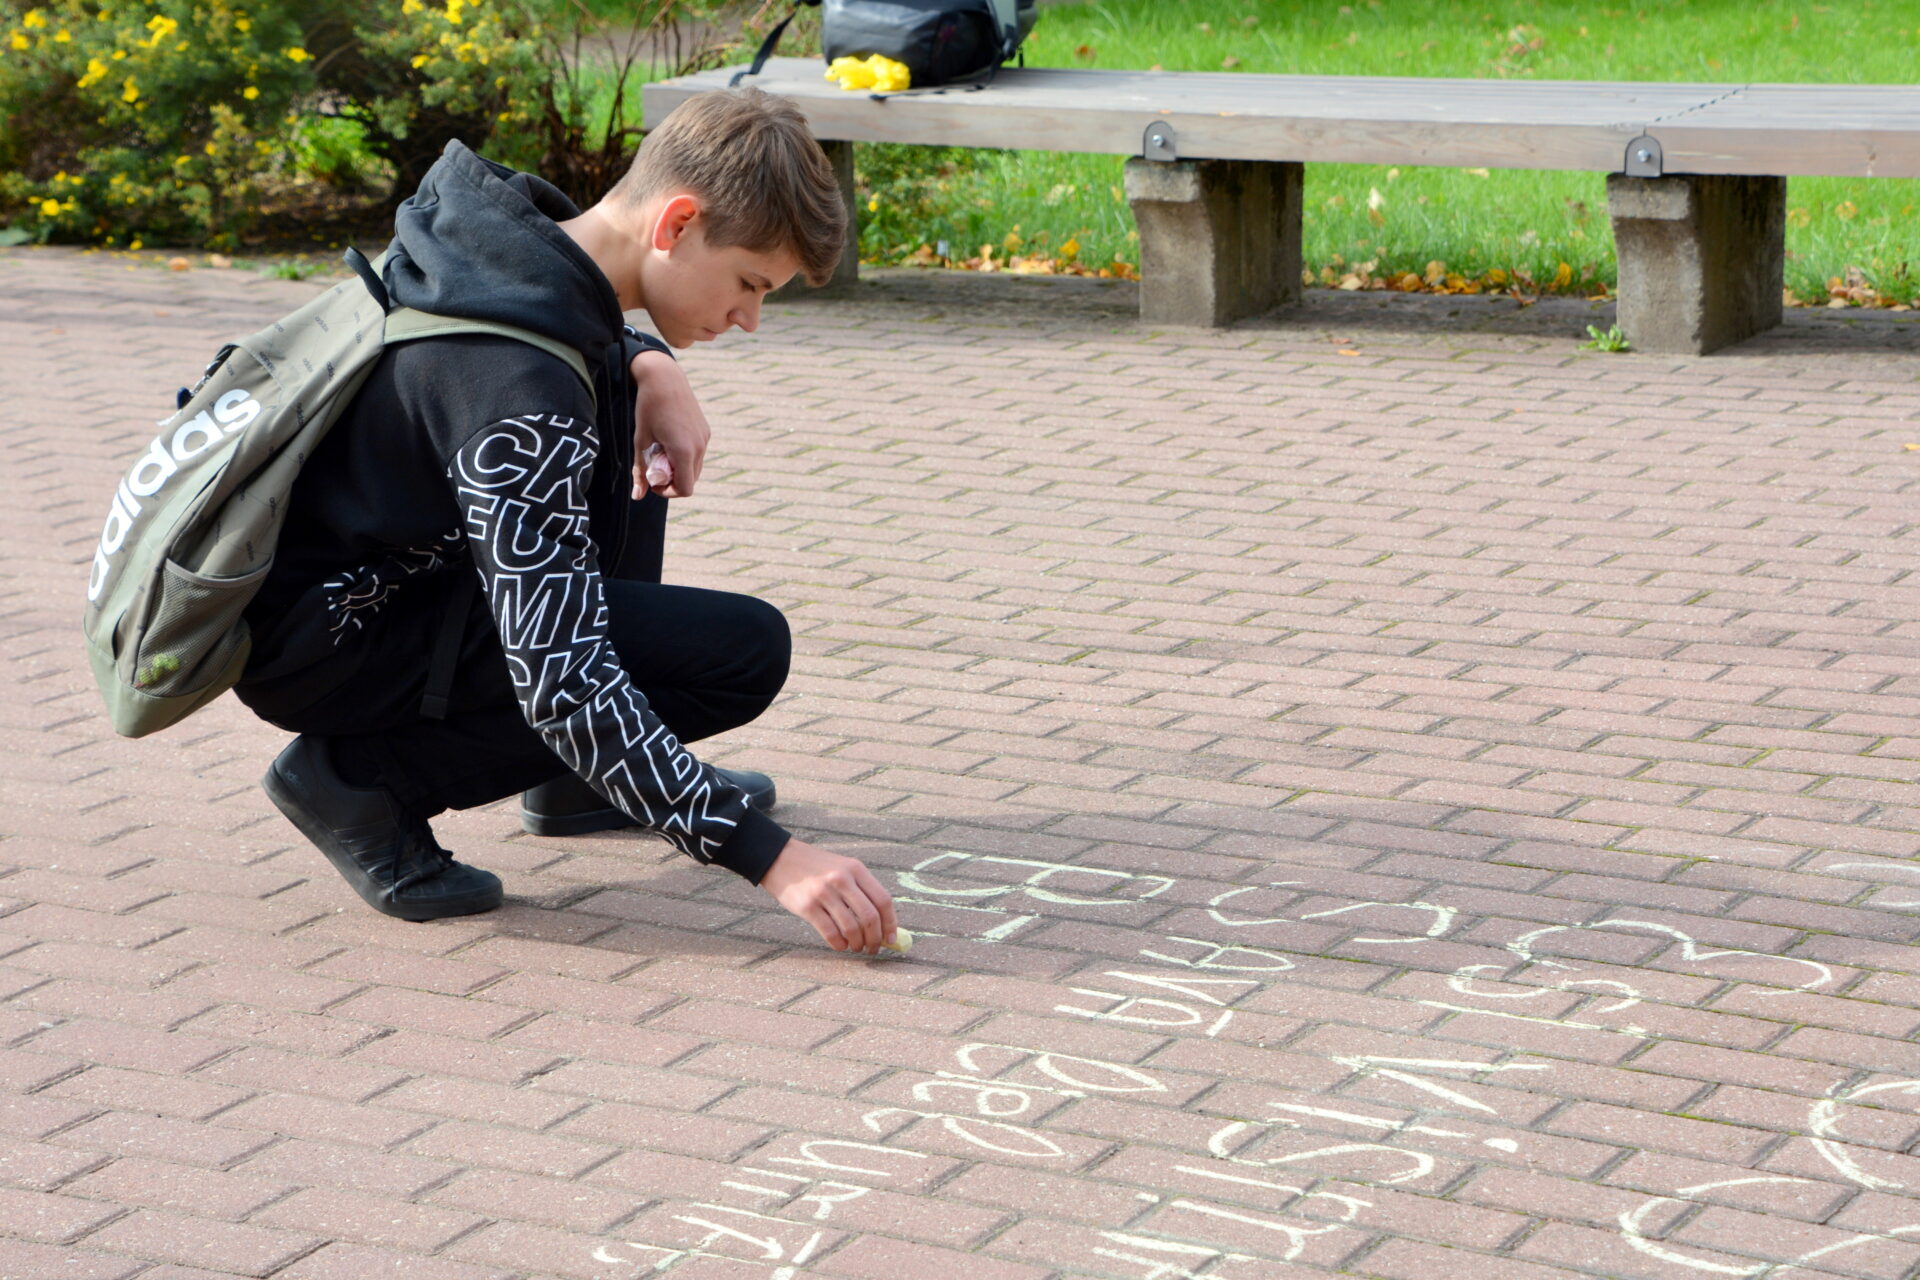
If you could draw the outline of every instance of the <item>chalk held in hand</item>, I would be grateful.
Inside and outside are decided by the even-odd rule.
[[[645,478],[649,487],[657,489],[669,486],[673,479],[673,470],[671,462],[663,446],[656,442],[647,446],[642,456]]]
[[[913,936],[909,930],[903,927],[896,927],[893,940],[881,943],[883,949],[890,950],[904,955],[910,952],[913,946]]]

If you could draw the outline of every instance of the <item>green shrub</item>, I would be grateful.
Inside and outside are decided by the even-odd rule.
[[[595,199],[623,172],[638,142],[637,74],[680,73],[734,56],[785,9],[785,0],[649,0],[613,8],[603,21],[580,0],[145,0],[137,6],[106,0],[0,0],[0,228],[8,237],[101,243],[166,242],[232,247],[268,207],[292,205],[318,188],[398,203],[454,138],[500,161],[546,174],[582,204]],[[608,31],[628,32],[624,56]],[[802,48],[811,37],[803,23],[793,40]]]
[[[274,151],[291,100],[312,86],[312,72],[293,5],[234,5],[221,0],[161,0],[136,7],[58,0],[27,9],[16,2],[0,7],[0,212],[44,239],[112,239],[120,235],[230,243],[258,205],[258,177]]]
[[[352,0],[159,0],[133,7],[99,0],[56,0],[31,8],[0,0],[0,216],[42,240],[201,242],[215,248],[233,245],[271,197],[305,181],[407,194],[448,140],[457,137],[477,148],[517,117],[511,88],[537,78],[539,23],[521,0],[387,0],[375,5]]]

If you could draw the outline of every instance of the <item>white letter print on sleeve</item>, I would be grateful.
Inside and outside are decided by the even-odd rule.
[[[562,761],[636,819],[700,862],[708,862],[736,828],[748,802],[684,749],[632,684],[607,636],[607,607],[590,536],[586,494],[598,443],[592,423],[549,414],[501,420],[479,432],[454,456],[448,472],[502,643],[511,678],[527,720]]]

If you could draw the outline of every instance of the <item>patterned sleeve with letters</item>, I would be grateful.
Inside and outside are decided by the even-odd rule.
[[[474,434],[449,463],[449,475],[524,715],[562,761],[640,823],[702,863],[709,862],[738,828],[748,807],[747,796],[689,753],[656,716],[621,665],[607,634],[607,606],[589,535],[587,487],[599,441],[592,422],[560,415],[538,414],[500,420]]]

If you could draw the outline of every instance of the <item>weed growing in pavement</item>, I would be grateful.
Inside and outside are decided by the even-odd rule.
[[[1630,350],[1630,345],[1619,325],[1615,324],[1604,332],[1592,324],[1586,327],[1590,340],[1581,344],[1581,348],[1607,352],[1624,352]]]

